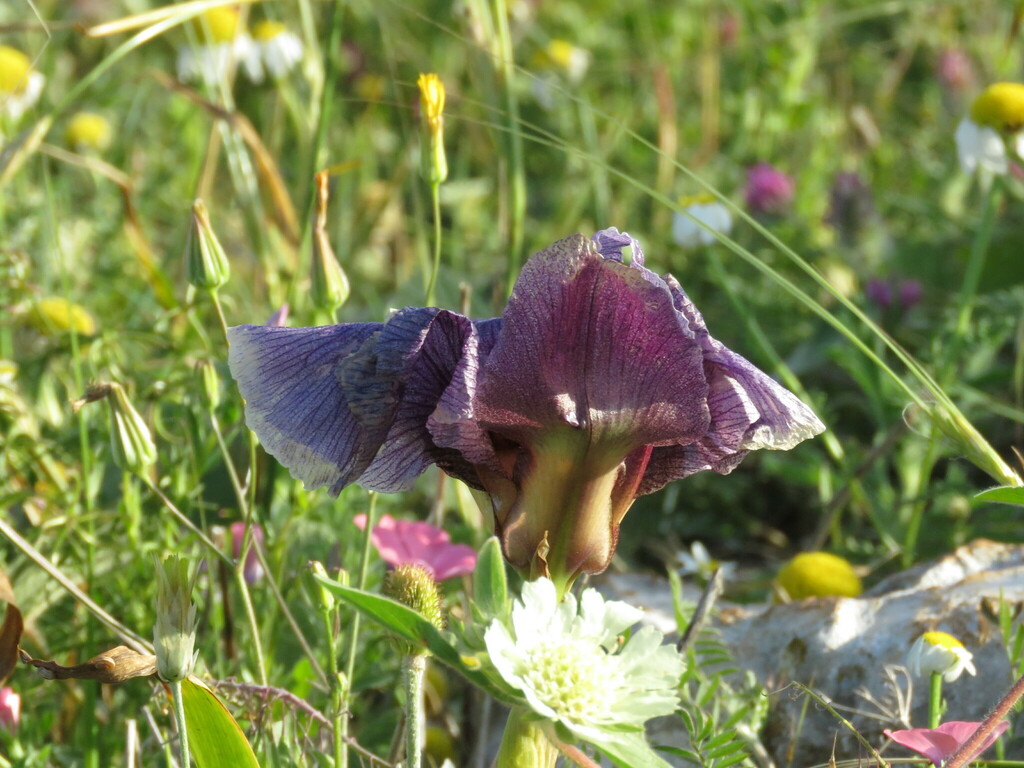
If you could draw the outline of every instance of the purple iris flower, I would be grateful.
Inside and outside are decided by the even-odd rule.
[[[754,448],[788,449],[825,428],[810,409],[790,392],[710,336],[698,311],[673,277],[649,271],[637,241],[614,228],[560,240],[531,258],[524,267],[501,319],[475,320],[438,308],[403,308],[385,322],[302,328],[241,326],[230,329],[230,368],[246,401],[246,419],[265,447],[311,489],[326,485],[334,495],[351,482],[386,493],[405,489],[431,464],[491,496],[495,528],[508,561],[530,577],[547,575],[565,587],[580,574],[602,572],[614,553],[620,522],[636,497],[704,469],[727,474]]]

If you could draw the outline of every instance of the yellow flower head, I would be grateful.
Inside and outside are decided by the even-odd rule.
[[[29,59],[23,52],[8,46],[0,45],[0,95],[10,95],[24,91],[28,85],[31,68],[31,63]]]
[[[69,332],[73,329],[80,336],[94,336],[97,330],[96,322],[90,313],[85,308],[62,297],[50,297],[42,299],[33,306],[29,312],[28,319],[37,330],[45,335],[52,335]]]
[[[86,112],[78,112],[69,120],[65,133],[66,143],[77,149],[102,150],[109,146],[112,134],[110,123],[102,115]]]
[[[420,92],[420,100],[422,113],[431,134],[436,134],[441,130],[445,98],[445,89],[443,83],[437,74],[431,73],[429,74],[420,74],[417,82]]]
[[[545,50],[546,56],[551,63],[565,70],[570,69],[576,48],[572,44],[567,41],[559,39],[555,39],[550,41]]]
[[[825,552],[810,552],[799,554],[787,563],[778,574],[777,581],[791,599],[798,600],[808,597],[833,596],[856,597],[862,593],[862,585],[849,562],[838,556]]]
[[[694,205],[702,205],[717,202],[717,198],[713,195],[707,192],[697,193],[697,194],[681,196],[678,200],[678,203],[681,208],[687,208]]]
[[[1005,82],[989,85],[973,102],[970,113],[972,121],[978,125],[993,128],[999,131],[1014,133],[1024,128],[1024,84]]]
[[[196,24],[201,37],[209,37],[209,42],[218,43],[230,42],[236,38],[240,31],[241,22],[239,9],[225,5],[208,9],[196,19]]]
[[[252,37],[256,40],[261,42],[270,40],[287,31],[286,26],[282,23],[270,20],[264,20],[254,26],[252,32]]]
[[[945,632],[939,631],[930,631],[923,634],[923,641],[927,644],[948,650],[965,647],[963,643],[955,637]]]
[[[959,639],[947,633],[939,631],[929,631],[919,636],[910,649],[907,659],[907,666],[914,677],[928,677],[932,675],[942,675],[946,682],[953,682],[959,678],[964,671],[973,676],[977,674],[973,661],[973,655]]]

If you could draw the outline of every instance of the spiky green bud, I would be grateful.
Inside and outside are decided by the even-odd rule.
[[[196,578],[195,572],[190,576],[187,562],[176,556],[170,556],[164,562],[156,561],[155,569],[157,585],[156,604],[156,620],[154,630],[154,646],[159,677],[166,682],[179,682],[190,675],[195,663],[194,649],[196,625],[196,609],[191,600]]]
[[[189,282],[198,289],[215,290],[226,283],[230,274],[230,268],[227,258],[210,222],[208,214],[202,200],[196,199],[193,204],[191,225],[186,250],[187,274]]]
[[[141,475],[155,463],[157,458],[156,447],[149,430],[141,416],[133,406],[123,388],[118,383],[110,383],[94,389],[105,394],[110,417],[110,436],[114,461],[120,468]]]
[[[413,609],[439,629],[443,629],[444,621],[441,596],[437,583],[429,572],[421,566],[413,564],[405,564],[398,566],[386,576],[382,589],[384,595]],[[404,654],[422,653],[422,649],[400,641]]]
[[[328,196],[328,173],[321,172],[316,175],[317,195],[312,244],[311,292],[314,307],[333,313],[345,303],[350,293],[350,286],[346,275],[334,253],[326,229],[326,219]]]

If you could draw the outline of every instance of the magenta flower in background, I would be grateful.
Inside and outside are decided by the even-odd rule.
[[[438,308],[404,308],[383,323],[361,323],[312,328],[235,327],[229,330],[231,370],[246,400],[246,420],[264,446],[311,489],[326,485],[334,495],[351,482],[386,493],[405,490],[431,463],[491,497],[494,527],[509,562],[530,577],[547,575],[564,587],[580,574],[604,571],[614,553],[621,521],[635,498],[699,471],[731,472],[751,449],[789,449],[825,428],[798,398],[710,335],[698,310],[673,277],[648,271],[638,242],[614,229],[563,239],[531,258],[522,270],[502,318],[475,320]]]
[[[20,719],[21,700],[19,695],[10,687],[0,687],[0,726],[12,733],[17,729]]]
[[[886,730],[882,732],[895,742],[928,758],[938,768],[965,742],[971,737],[981,724],[980,722],[950,721],[942,724],[936,729]],[[969,756],[967,763],[978,757],[995,742],[997,738],[1005,732],[1009,724],[1005,719],[988,736],[974,755]]]
[[[920,281],[913,279],[893,279],[871,278],[865,286],[865,296],[881,310],[885,311],[895,304],[896,308],[903,312],[907,312],[923,299],[924,288]]]
[[[768,163],[762,162],[748,169],[745,196],[747,207],[755,213],[774,215],[784,212],[792,202],[795,192],[795,184],[789,176]]]
[[[243,574],[247,584],[252,585],[259,581],[265,574],[256,552],[256,548],[262,546],[264,537],[263,529],[258,524],[252,526],[252,543],[247,554],[243,570]],[[246,526],[243,521],[235,521],[230,527],[233,556],[236,560],[240,556],[244,540]]]
[[[876,278],[872,278],[867,283],[865,287],[865,294],[868,299],[882,310],[888,309],[892,302],[892,289],[888,282],[882,279]]]
[[[961,92],[969,90],[974,84],[974,72],[972,63],[968,55],[960,49],[951,48],[942,50],[936,64],[936,74],[940,84],[950,91]]]
[[[924,289],[920,281],[913,279],[908,279],[900,282],[897,293],[901,304],[904,311],[907,311],[920,302],[923,297]]]
[[[404,565],[419,565],[429,572],[437,582],[471,573],[475,568],[477,555],[474,549],[466,545],[451,543],[448,533],[426,522],[400,520],[385,514],[371,532],[371,540],[383,560],[393,567]],[[354,523],[361,529],[365,529],[367,515],[361,514],[354,517]]]

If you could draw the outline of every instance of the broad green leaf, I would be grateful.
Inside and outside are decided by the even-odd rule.
[[[621,768],[670,768],[670,764],[654,752],[642,732],[609,734],[609,740],[603,740],[599,743],[590,741],[597,750],[610,759]]]
[[[502,702],[509,704],[521,703],[510,689],[501,685],[482,670],[478,659],[465,659],[460,653],[431,622],[409,607],[385,597],[346,586],[325,577],[314,574],[314,578],[321,582],[327,589],[369,617],[401,637],[429,650],[438,660],[456,670],[473,683]]]
[[[501,553],[499,540],[495,537],[491,537],[484,544],[480,551],[473,577],[474,592],[473,599],[487,617],[504,617],[508,614],[509,605],[507,577],[504,559]]]
[[[190,751],[198,768],[259,768],[259,764],[249,744],[240,727],[212,690],[193,678],[181,682]]]
[[[980,500],[996,502],[1019,505],[1024,505],[1024,487],[1008,486],[1002,486],[983,491],[974,497]]]

